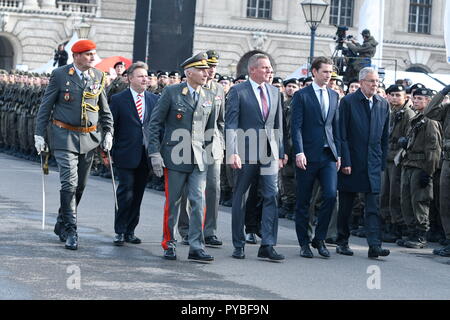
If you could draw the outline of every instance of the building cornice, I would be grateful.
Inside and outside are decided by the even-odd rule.
[[[276,30],[263,28],[258,28],[242,26],[227,26],[223,25],[201,24],[195,24],[195,27],[209,29],[230,30],[250,32],[261,32],[269,34],[275,34],[291,36],[310,36],[310,32],[296,32],[280,30]],[[423,47],[428,48],[445,49],[445,45],[433,44],[425,43],[410,41],[384,40],[383,43],[388,44],[406,46]],[[324,34],[316,33],[316,38],[330,39],[334,39],[335,34]]]

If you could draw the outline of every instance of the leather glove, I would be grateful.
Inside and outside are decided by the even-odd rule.
[[[44,137],[38,135],[34,135],[35,145],[36,151],[37,149],[38,156],[42,151],[46,151],[47,147],[47,145],[45,141]]]
[[[425,188],[428,186],[431,179],[431,176],[426,173],[426,172],[422,170],[420,174],[419,180],[419,184],[420,188],[424,189]]]
[[[163,169],[165,166],[163,159],[160,153],[154,153],[149,155],[150,159],[151,159],[151,163],[153,171],[157,177],[162,177],[164,172]]]
[[[444,87],[444,89],[442,89],[441,93],[443,96],[447,95],[450,91],[450,85],[446,85],[448,86]]]
[[[398,140],[398,144],[402,149],[406,150],[407,148],[408,142],[408,138],[404,137],[400,137]]]
[[[112,148],[113,142],[113,138],[111,133],[109,132],[108,131],[105,135],[105,136],[102,143],[102,149],[106,152],[111,150]]]

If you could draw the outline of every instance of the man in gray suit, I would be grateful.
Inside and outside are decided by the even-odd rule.
[[[214,97],[213,104],[216,111],[214,124],[215,124],[214,134],[210,150],[209,159],[212,159],[208,164],[206,184],[206,192],[205,196],[206,204],[204,223],[204,230],[205,244],[214,247],[222,245],[222,241],[218,239],[216,235],[218,214],[220,195],[220,170],[225,148],[224,135],[224,117],[225,97],[222,85],[214,81],[216,70],[218,63],[219,56],[215,50],[210,50],[205,53],[209,56],[207,62],[209,66],[207,84],[203,87],[210,91]],[[183,244],[188,244],[189,218],[188,211],[190,207],[187,203],[186,192],[184,192],[182,199],[178,224],[178,230],[183,239]]]
[[[65,244],[65,248],[75,251],[78,247],[77,222],[77,206],[83,193],[89,174],[95,150],[103,139],[102,146],[105,151],[109,151],[112,146],[113,120],[107,101],[105,91],[105,76],[103,72],[93,68],[96,50],[96,44],[90,40],[80,40],[74,44],[72,48],[74,63],[54,70],[37,115],[35,133],[35,146],[39,154],[46,149],[46,141],[47,127],[51,119],[49,138],[49,143],[58,165],[61,183],[59,215],[55,227],[55,232]]]
[[[266,55],[256,54],[249,59],[248,68],[250,79],[244,83],[233,86],[227,96],[226,109],[226,129],[227,159],[232,168],[236,170],[234,186],[232,213],[232,237],[234,249],[233,258],[244,259],[245,235],[244,231],[245,215],[245,204],[251,183],[255,178],[259,179],[263,202],[261,228],[262,239],[258,257],[273,260],[283,260],[284,256],[276,252],[273,247],[276,245],[278,224],[277,203],[277,188],[278,171],[283,165],[284,154],[282,139],[282,112],[281,99],[278,89],[269,84],[270,77],[273,70],[269,59]]]
[[[204,196],[208,164],[207,153],[208,146],[207,135],[211,139],[214,133],[215,109],[213,105],[214,97],[209,91],[202,88],[206,83],[208,66],[206,53],[200,53],[181,63],[187,77],[187,82],[166,87],[156,105],[151,116],[148,132],[149,142],[148,151],[155,176],[162,177],[164,172],[165,182],[166,202],[164,207],[163,236],[162,246],[164,250],[164,258],[170,260],[176,260],[176,241],[174,235],[175,227],[178,217],[182,192],[186,190],[191,209],[188,234],[190,247],[188,259],[203,261],[213,261],[213,257],[205,252],[202,220],[204,209]],[[164,136],[161,143],[159,139],[161,128],[164,128]]]

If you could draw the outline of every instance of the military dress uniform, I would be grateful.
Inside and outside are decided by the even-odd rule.
[[[164,258],[171,260],[176,259],[176,250],[175,228],[178,218],[182,193],[186,190],[191,209],[189,225],[189,258],[199,260],[210,261],[214,258],[205,253],[204,248],[203,223],[204,197],[208,164],[206,151],[208,143],[205,139],[205,130],[214,130],[215,110],[213,105],[215,96],[200,86],[192,92],[186,82],[166,87],[152,113],[147,135],[149,139],[148,152],[155,172],[155,161],[162,165],[161,157],[165,166],[164,171],[166,199],[164,209],[162,246],[164,251]],[[184,69],[194,68],[205,69],[210,68],[206,62],[207,56],[204,52],[188,59],[181,65]],[[160,131],[164,127],[164,137],[160,143]]]
[[[429,228],[429,211],[431,202],[433,198],[433,189],[432,178],[439,164],[441,156],[441,146],[442,132],[440,123],[425,117],[423,113],[418,113],[415,117],[410,120],[410,124],[407,134],[407,143],[405,153],[401,163],[402,167],[401,178],[401,211],[406,225],[408,229],[408,237],[406,241],[402,239],[396,241],[398,245],[413,248],[423,248],[426,244],[425,235]],[[428,89],[421,89],[421,95],[431,95]]]
[[[444,104],[442,103],[444,98],[450,91],[450,86],[448,86],[435,96],[425,110],[424,115],[429,118],[443,123],[444,138],[443,139],[443,159],[440,178],[440,215],[442,224],[447,242],[450,242],[450,103]],[[444,248],[435,250],[433,253],[444,256],[450,256],[450,243],[448,243]]]
[[[215,111],[214,115],[216,118],[214,122],[215,126],[208,156],[208,163],[206,183],[206,192],[205,197],[206,205],[204,221],[204,230],[205,244],[215,246],[219,246],[223,244],[216,236],[220,194],[220,190],[221,166],[224,155],[225,144],[224,137],[224,119],[225,97],[223,86],[212,80],[204,86],[205,90],[210,92],[213,97],[213,107]],[[186,200],[186,194],[185,192],[181,203],[180,214],[178,224],[178,229],[180,234],[184,239],[188,238],[189,224],[189,214],[188,216],[189,206]],[[213,50],[206,51],[208,58],[207,62],[209,66],[217,66],[219,55]]]
[[[383,236],[383,241],[388,242],[394,242],[402,237],[402,233],[406,232],[406,226],[401,212],[400,197],[401,170],[401,166],[394,163],[394,159],[398,152],[402,150],[398,143],[399,138],[406,136],[410,121],[415,115],[415,113],[412,108],[412,102],[408,99],[404,105],[397,109],[391,108],[390,116],[389,141],[386,167],[383,173],[382,182],[382,186],[380,198],[380,210],[385,223],[390,227],[385,228],[390,232]],[[389,92],[401,92],[406,90],[403,86],[397,85],[390,88]]]
[[[104,88],[105,82],[105,74],[99,70],[92,68],[84,72],[82,81],[73,63],[56,69],[52,73],[49,84],[45,92],[36,120],[35,138],[40,137],[46,137],[47,126],[51,121],[49,136],[49,145],[55,157],[59,169],[61,186],[60,195],[60,212],[55,229],[55,233],[60,236],[61,241],[66,240],[66,248],[76,250],[78,246],[77,225],[77,207],[86,185],[95,150],[102,141],[102,135],[113,134],[113,118],[108,105]],[[75,43],[72,51],[76,50],[80,47]]]

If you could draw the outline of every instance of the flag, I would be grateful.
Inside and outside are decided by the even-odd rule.
[[[444,21],[444,33],[445,39],[446,53],[446,57],[447,63],[449,63],[450,65],[450,0],[446,0],[445,14]]]
[[[381,61],[383,52],[384,24],[384,18],[385,0],[365,0],[361,8],[359,18],[359,27],[358,31],[359,33],[358,40],[362,43],[363,39],[361,33],[364,29],[368,29],[372,35],[379,44],[378,44],[375,56],[372,60],[372,65],[377,69],[383,66]]]

